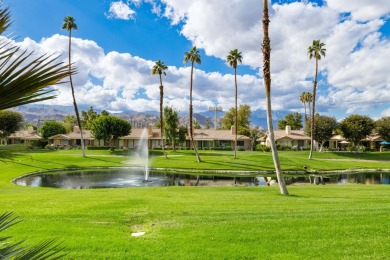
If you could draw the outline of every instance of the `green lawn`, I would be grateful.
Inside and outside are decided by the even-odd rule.
[[[26,238],[30,242],[36,242],[47,238],[60,237],[70,259],[364,259],[387,259],[389,254],[390,234],[388,220],[390,213],[390,185],[324,185],[288,186],[291,196],[281,196],[277,187],[181,187],[75,190],[66,190],[46,188],[19,187],[10,183],[10,179],[29,172],[52,168],[98,166],[130,166],[134,164],[127,152],[87,151],[87,158],[81,158],[81,151],[29,151],[0,147],[0,211],[12,211],[25,220],[2,234],[15,236],[17,240]],[[169,159],[165,160],[158,151],[153,151],[153,167],[255,170],[272,170],[272,159],[270,153],[254,152],[239,152],[239,160],[234,160],[232,152],[201,152],[203,163],[197,163],[194,155],[188,151],[169,153]],[[390,153],[345,154],[315,153],[312,161],[307,161],[308,152],[281,152],[282,169],[299,170],[306,164],[310,169],[327,170],[349,168],[390,168]],[[145,236],[132,237],[131,232],[146,231]]]

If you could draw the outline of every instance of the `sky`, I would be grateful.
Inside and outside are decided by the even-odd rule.
[[[73,78],[78,105],[111,111],[134,111],[139,112],[159,110],[159,77],[150,73],[155,61],[160,60],[168,66],[167,75],[163,77],[164,93],[164,105],[171,106],[181,113],[188,113],[191,63],[183,64],[184,53],[194,46],[200,51],[201,65],[195,65],[193,88],[194,113],[208,111],[210,106],[222,106],[225,111],[234,106],[235,94],[234,71],[225,60],[230,50],[237,49],[243,54],[243,62],[237,67],[238,95],[238,104],[248,104],[253,110],[266,109],[262,70],[261,44],[262,40],[262,1],[256,0],[159,0],[87,0],[2,0],[2,7],[9,7],[13,23],[6,35],[13,35],[15,43],[37,55],[47,53],[61,55],[60,59],[67,63],[68,55],[68,32],[61,29],[65,16],[73,16],[79,29],[72,31],[72,59],[79,73]],[[319,61],[319,82],[317,88],[316,110],[321,114],[334,116],[339,120],[353,113],[368,115],[375,119],[390,115],[390,71],[389,67],[390,53],[390,0],[320,0],[314,1],[272,0],[270,7],[270,20],[272,96],[272,110],[287,110],[293,112],[304,112],[304,107],[298,98],[302,92],[311,92],[315,70],[315,61],[308,58],[307,49],[313,41],[319,39],[326,44],[326,56]],[[56,86],[58,97],[43,104],[72,105],[72,97],[69,84]]]

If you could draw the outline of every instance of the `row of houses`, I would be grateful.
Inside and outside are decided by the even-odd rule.
[[[233,125],[230,130],[200,129],[194,129],[194,139],[199,149],[220,147],[221,148],[228,147],[235,148],[235,128]],[[162,146],[160,129],[149,125],[146,129],[138,128],[133,128],[130,134],[122,137],[117,140],[115,144],[116,147],[125,148],[135,148],[139,146],[139,142],[143,138],[148,140],[149,149],[160,147]],[[48,138],[50,143],[56,146],[65,146],[76,147],[81,145],[80,132],[79,128],[75,126],[72,132],[67,134],[58,134]],[[41,140],[42,138],[31,126],[26,130],[18,131],[7,138],[7,143],[12,144],[30,142],[36,140]],[[103,140],[98,140],[93,137],[90,130],[83,130],[83,135],[85,146],[90,146],[95,147],[100,146],[104,146]],[[237,146],[247,150],[251,150],[251,141],[249,137],[242,135],[237,135]],[[190,147],[190,139],[188,135],[186,142],[180,145],[184,148]]]
[[[194,140],[200,149],[220,147],[218,148],[230,147],[234,150],[235,144],[235,128],[233,125],[230,130],[200,129],[194,129]],[[140,128],[133,128],[130,134],[120,138],[116,141],[115,146],[122,148],[135,148],[139,146],[139,142],[143,138],[148,140],[149,149],[162,147],[160,129],[149,125],[146,129]],[[310,146],[310,137],[305,135],[303,130],[291,130],[291,126],[286,126],[286,130],[275,130],[274,132],[276,143],[282,146],[294,147],[300,149]],[[49,137],[49,142],[56,146],[67,146],[76,147],[81,145],[80,132],[79,128],[75,126],[72,133],[66,134],[60,134]],[[35,140],[41,140],[42,138],[31,126],[26,130],[18,131],[7,138],[7,143],[12,144],[29,142]],[[340,150],[342,150],[350,144],[341,135],[334,135],[331,139],[324,144],[324,147]],[[380,144],[383,140],[378,134],[373,134],[362,140],[362,145],[374,150],[379,150]],[[99,146],[104,146],[103,141],[95,139],[89,130],[83,130],[83,136],[85,145],[94,147]],[[242,135],[237,135],[237,146],[249,151],[252,147],[251,140],[248,136]],[[267,134],[258,139],[258,143],[269,146],[269,141]],[[188,135],[186,142],[180,145],[184,148],[190,147],[191,142]],[[319,144],[314,143],[317,150]]]
[[[291,126],[286,126],[285,130],[274,130],[275,142],[280,145],[285,146],[291,147],[295,147],[299,149],[310,146],[310,137],[304,134],[304,130],[291,130]],[[351,144],[344,138],[340,135],[334,135],[326,142],[325,142],[323,146],[332,149],[339,150],[343,150]],[[361,141],[361,146],[362,145],[373,150],[379,150],[382,142],[385,140],[379,135],[374,133],[368,136]],[[267,134],[259,139],[260,143],[269,146],[269,140]],[[314,145],[317,151],[319,149],[319,145],[315,141]]]

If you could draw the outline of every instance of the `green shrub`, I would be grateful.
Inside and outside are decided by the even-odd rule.
[[[86,146],[87,150],[108,150],[112,148],[108,146],[87,146],[87,148]]]

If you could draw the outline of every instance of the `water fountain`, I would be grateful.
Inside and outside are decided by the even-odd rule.
[[[141,166],[142,167],[143,167],[145,175],[144,181],[147,182],[149,181],[149,158],[148,139],[148,129],[144,129],[140,138],[138,147],[137,151],[137,155],[139,159]]]

